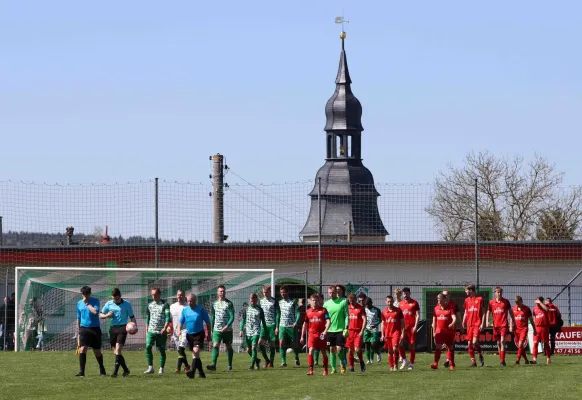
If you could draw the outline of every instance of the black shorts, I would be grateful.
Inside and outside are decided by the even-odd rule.
[[[196,347],[202,348],[204,343],[205,333],[204,329],[203,330],[199,332],[194,334],[187,334],[187,338],[188,346],[189,351],[193,351],[193,348]]]
[[[110,344],[113,349],[117,344],[124,345],[126,341],[127,335],[126,326],[124,325],[113,325],[112,327],[111,325],[109,332],[110,340]]]
[[[344,347],[345,345],[345,338],[343,334],[343,332],[328,332],[327,335],[328,342],[328,346],[339,346]]]
[[[101,349],[102,340],[102,336],[101,329],[97,327],[79,327],[79,342],[81,346],[90,347],[97,350]]]

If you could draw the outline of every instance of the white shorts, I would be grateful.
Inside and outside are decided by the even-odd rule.
[[[176,331],[173,332],[172,338],[177,349],[179,347],[188,348],[187,336],[187,331],[188,330],[184,329],[180,332],[180,335],[178,336]]]

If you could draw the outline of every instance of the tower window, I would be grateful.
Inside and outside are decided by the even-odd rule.
[[[339,157],[345,157],[345,146],[344,139],[343,135],[336,135],[336,156]]]
[[[353,157],[352,151],[353,153],[352,144],[352,137],[353,136],[349,135],[347,137],[347,152],[346,150],[347,157]]]

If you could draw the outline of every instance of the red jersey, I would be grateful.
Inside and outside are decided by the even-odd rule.
[[[558,316],[560,316],[560,311],[554,304],[550,303],[545,305],[548,307],[547,317],[548,317],[549,326],[553,326],[551,327],[557,326]]]
[[[348,329],[351,330],[361,331],[363,324],[363,318],[366,314],[364,307],[359,304],[352,305],[348,305],[349,319],[349,324]]]
[[[493,318],[493,327],[497,328],[508,327],[508,314],[511,309],[511,305],[509,301],[504,298],[499,299],[501,300],[494,299],[489,302],[488,310],[492,314]]]
[[[328,312],[325,308],[321,307],[315,308],[309,308],[306,312],[306,318],[305,322],[308,324],[308,331],[310,335],[315,336],[319,336],[325,329],[326,324],[326,320],[330,319]]]
[[[534,321],[536,327],[549,327],[549,323],[548,319],[547,312],[542,309],[536,305],[533,310]]]
[[[386,307],[382,312],[382,316],[383,328],[385,336],[392,336],[394,333],[402,331],[401,321],[403,317],[403,314],[400,308],[391,308]]]
[[[512,308],[515,320],[515,329],[518,330],[528,329],[528,321],[531,316],[532,318],[532,313],[530,308],[526,305],[518,306],[517,305]]]
[[[464,306],[466,317],[465,322],[467,327],[474,326],[480,326],[482,323],[482,318],[483,298],[479,296],[473,297],[468,297],[465,299]]]
[[[454,332],[454,328],[450,330],[449,326],[453,320],[452,316],[455,314],[454,309],[449,306],[443,309],[440,305],[437,305],[434,310],[434,315],[436,319],[436,327],[435,334],[437,333],[444,332],[449,333]]]
[[[412,329],[416,322],[416,315],[420,310],[419,305],[417,301],[412,299],[407,300],[402,300],[398,306],[402,312],[404,319],[404,324],[406,329]]]

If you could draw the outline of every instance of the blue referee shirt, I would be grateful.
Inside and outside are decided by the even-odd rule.
[[[183,328],[181,329],[187,329],[187,334],[195,334],[200,332],[204,329],[203,322],[205,322],[209,327],[211,323],[209,316],[207,312],[204,308],[197,304],[193,310],[190,306],[185,307],[182,312],[179,321]]]
[[[125,325],[128,323],[128,319],[134,317],[134,313],[130,302],[122,299],[121,303],[117,304],[112,300],[108,301],[103,308],[101,312],[102,314],[106,314],[113,311],[113,316],[111,319],[111,325]]]
[[[88,308],[84,301],[80,300],[77,304],[77,317],[80,321],[80,326],[83,327],[93,328],[100,327],[99,314],[93,314]],[[91,297],[88,303],[98,311],[100,307],[100,303],[98,299]]]

